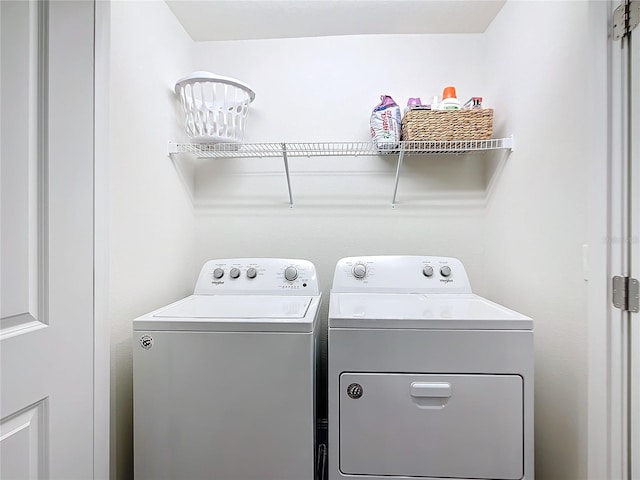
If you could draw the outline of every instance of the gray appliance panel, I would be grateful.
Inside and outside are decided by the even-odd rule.
[[[319,333],[315,331],[310,333],[134,331],[134,428],[135,476],[136,480],[189,479],[264,480],[314,480],[315,342]]]
[[[436,375],[380,373],[343,373],[340,377],[339,411],[340,471],[346,475],[446,478],[503,479],[519,479],[523,477],[524,450],[523,417],[523,379],[518,375]]]

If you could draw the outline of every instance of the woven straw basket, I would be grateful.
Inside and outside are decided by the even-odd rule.
[[[493,109],[464,109],[451,111],[439,110],[411,110],[406,113],[402,121],[402,141],[442,141],[465,140],[482,140],[491,138],[493,126]]]

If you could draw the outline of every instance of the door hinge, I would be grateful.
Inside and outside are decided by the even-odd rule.
[[[613,16],[613,35],[615,40],[618,40],[629,34],[640,22],[640,0],[635,0],[631,1],[626,1],[615,9]]]
[[[618,276],[613,276],[613,287],[612,291],[613,303],[615,307],[625,311],[638,312],[640,308],[640,282],[634,278]]]

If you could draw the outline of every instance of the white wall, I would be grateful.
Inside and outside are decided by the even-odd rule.
[[[586,479],[587,337],[587,303],[583,267],[583,244],[587,243],[588,173],[596,152],[604,152],[605,132],[596,133],[591,128],[590,117],[607,114],[593,109],[593,101],[602,96],[590,79],[593,74],[587,2],[508,2],[486,33],[488,82],[498,110],[510,112],[498,130],[515,133],[517,150],[512,153],[488,202],[485,227],[486,285],[490,298],[533,316],[535,323],[536,362],[535,393],[536,477],[547,480]]]
[[[408,158],[400,180],[397,209],[390,208],[396,164],[394,158],[367,157],[361,158],[344,157],[340,158],[292,158],[290,163],[295,206],[290,210],[281,159],[221,160],[206,162],[199,166],[196,181],[197,230],[197,255],[199,263],[214,257],[236,256],[285,256],[308,258],[317,265],[323,289],[328,292],[336,261],[343,256],[392,253],[456,255],[468,265],[472,279],[479,277],[483,246],[474,240],[481,238],[485,182],[482,158],[457,157]],[[484,92],[485,86],[483,35],[391,35],[383,36],[357,36],[195,43],[195,67],[246,81],[257,93],[247,118],[245,141],[356,141],[369,139],[369,117],[381,94],[390,94],[404,108],[409,97],[420,96],[425,103],[447,85],[456,85],[460,99]]]
[[[111,249],[112,385],[115,403],[112,447],[116,453],[116,478],[131,477],[131,318],[189,293],[201,264],[212,257],[275,256],[308,258],[317,264],[322,287],[327,295],[336,261],[342,256],[387,253],[450,255],[460,257],[467,267],[475,291],[534,317],[536,326],[536,464],[538,479],[586,478],[586,303],[582,272],[582,244],[586,242],[587,162],[596,138],[583,124],[589,114],[588,64],[586,2],[508,2],[486,34],[340,37],[237,42],[191,43],[162,1],[112,3]],[[195,161],[195,219],[187,193],[165,151],[167,140],[187,140],[177,120],[171,88],[177,78],[198,68],[249,82],[258,95],[249,112],[245,141],[345,141],[369,139],[368,117],[380,94],[389,93],[402,105],[408,97],[421,96],[425,101],[449,84],[456,85],[461,99],[480,94],[495,109],[496,135],[515,134],[517,149],[498,172],[492,159],[457,157],[409,158],[401,177],[397,209],[390,208],[395,162],[387,157],[291,159],[295,206],[288,209],[286,185],[280,161],[267,159]],[[497,180],[487,201],[484,190],[491,179]]]
[[[193,252],[194,222],[192,205],[166,152],[167,142],[178,135],[181,127],[174,112],[175,98],[172,89],[176,79],[191,69],[190,55],[192,43],[164,2],[128,2],[111,2],[110,151],[110,252],[109,311],[112,328],[111,334],[112,394],[111,432],[112,478],[124,479],[133,478],[132,426],[132,369],[131,320],[137,316],[183,296],[190,291],[195,268]]]

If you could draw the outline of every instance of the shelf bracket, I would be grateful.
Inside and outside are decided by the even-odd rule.
[[[290,178],[286,143],[282,142],[281,144],[284,164],[285,171],[288,191],[290,208],[294,207],[293,206],[293,201],[291,185]]]
[[[394,209],[396,205],[397,189],[398,189],[399,177],[403,162],[405,150],[404,145],[401,145],[401,147],[397,162],[397,167],[396,172],[395,183],[392,200],[391,205]]]

